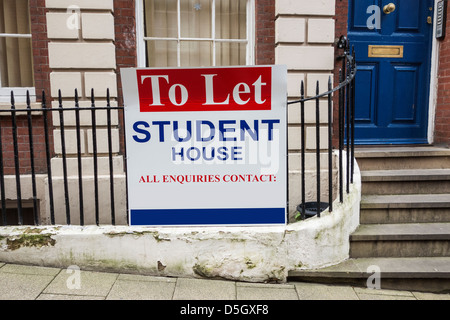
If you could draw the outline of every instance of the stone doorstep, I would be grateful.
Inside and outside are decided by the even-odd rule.
[[[302,277],[307,278],[320,277],[333,278],[337,277],[342,278],[362,278],[366,279],[373,274],[376,266],[380,272],[381,278],[413,278],[420,279],[435,278],[450,279],[450,257],[424,257],[418,258],[414,257],[412,258],[364,258],[350,259],[340,264],[325,268],[310,271],[306,270],[298,270],[289,272],[289,277]]]
[[[363,182],[388,181],[435,181],[450,180],[450,169],[414,169],[412,170],[379,170],[361,171],[361,177]]]
[[[361,210],[368,209],[413,209],[424,208],[428,209],[433,208],[450,208],[450,194],[408,194],[404,195],[372,195],[362,196],[361,205]]]
[[[364,225],[360,225],[356,231],[350,236],[350,241],[392,241],[425,240],[437,240],[446,241],[450,240],[450,223],[404,223],[402,224],[384,224]]]
[[[402,158],[411,157],[418,158],[416,157],[446,156],[450,156],[450,149],[430,146],[424,146],[402,147],[388,147],[361,147],[355,149],[355,157],[360,159],[365,158],[386,158],[400,157]]]

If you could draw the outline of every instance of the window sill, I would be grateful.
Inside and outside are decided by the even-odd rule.
[[[0,104],[10,104],[11,102],[11,92],[15,93],[14,94],[14,98],[16,106],[17,105],[21,103],[24,104],[26,103],[27,92],[29,92],[30,98],[30,102],[35,104],[36,100],[36,91],[34,87],[0,87]]]
[[[9,118],[12,114],[10,110],[11,110],[11,104],[6,102],[2,102],[0,99],[0,117],[8,116]],[[41,103],[33,102],[31,103],[30,104],[31,113],[34,117],[34,115],[42,115],[42,107]],[[15,109],[20,110],[28,109],[27,108],[27,104],[23,102],[19,102],[15,103]],[[17,113],[16,111],[16,116],[20,116],[27,115],[27,111],[18,111]]]

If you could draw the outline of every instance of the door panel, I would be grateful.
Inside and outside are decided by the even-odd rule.
[[[394,64],[394,87],[393,116],[393,123],[416,123],[416,115],[417,93],[418,76],[419,72],[417,66],[402,66],[404,65],[396,66]]]
[[[428,110],[432,33],[432,26],[427,21],[427,16],[434,16],[430,8],[434,8],[432,0],[349,0],[349,24],[348,36],[350,44],[355,48],[358,71],[356,77],[355,139],[357,144],[394,144],[427,143]],[[390,3],[396,4],[395,11],[389,14],[383,13],[383,7]],[[379,13],[377,17],[377,7]]]
[[[411,32],[420,33],[420,25],[421,15],[419,10],[412,11],[402,9],[402,7],[407,6],[411,6],[416,8],[420,8],[420,0],[399,0],[398,3],[398,17],[397,32]]]
[[[359,91],[355,98],[355,104],[360,107],[355,108],[355,116],[360,123],[371,124],[375,122],[375,112],[376,97],[373,93],[377,91],[378,65],[376,64],[368,64],[364,65],[360,64],[362,65],[358,65],[358,73]]]

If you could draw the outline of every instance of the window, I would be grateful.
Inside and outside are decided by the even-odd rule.
[[[25,101],[26,91],[29,90],[33,100],[35,96],[33,73],[32,50],[31,42],[30,19],[28,0],[0,0],[0,98],[0,102],[10,102],[10,92],[13,90],[17,101]]]
[[[141,8],[137,8],[139,17],[142,21],[138,25],[139,48],[138,61],[140,67],[189,67],[212,66],[247,65],[253,64],[253,24],[253,0],[140,0]]]

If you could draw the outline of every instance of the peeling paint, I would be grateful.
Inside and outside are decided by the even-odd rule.
[[[348,258],[349,248],[349,236],[359,224],[359,210],[361,186],[359,173],[355,177],[355,185],[352,185],[350,194],[346,196],[343,203],[336,202],[333,213],[324,212],[320,218],[313,218],[283,226],[223,227],[167,227],[87,226],[0,227],[0,261],[61,267],[62,266],[77,265],[81,268],[121,272],[125,271],[154,275],[213,278],[237,281],[262,282],[285,282],[289,271],[301,269],[315,269],[339,263]]]
[[[212,278],[214,277],[212,273],[213,269],[205,266],[205,265],[197,263],[193,266],[193,272],[198,275],[205,278]]]
[[[9,238],[7,236],[6,241],[7,249],[13,251],[23,247],[34,247],[39,248],[47,246],[55,246],[56,240],[52,238],[50,234],[31,234],[23,233],[22,235]]]

